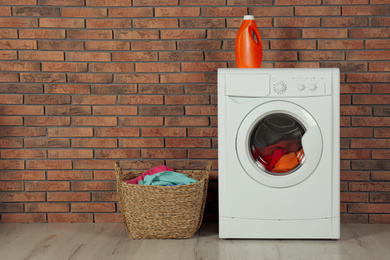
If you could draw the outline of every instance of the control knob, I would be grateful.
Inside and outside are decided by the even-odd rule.
[[[310,84],[309,86],[309,90],[313,91],[317,89],[317,85],[315,84]]]
[[[278,83],[274,85],[274,89],[276,93],[280,94],[284,93],[287,89],[287,87],[286,83],[282,82],[278,82]]]
[[[305,85],[303,84],[299,84],[297,87],[298,90],[301,91],[305,90]]]

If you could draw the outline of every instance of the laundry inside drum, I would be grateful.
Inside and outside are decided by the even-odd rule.
[[[262,118],[255,126],[252,130],[250,135],[249,144],[251,151],[252,158],[261,170],[269,174],[276,175],[283,175],[290,174],[297,170],[305,161],[305,155],[302,146],[302,137],[306,131],[303,125],[295,118],[290,115],[281,113],[275,113]]]

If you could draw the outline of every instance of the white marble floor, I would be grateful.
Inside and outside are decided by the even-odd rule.
[[[269,260],[284,259],[322,259],[363,260],[376,259],[381,260],[390,259],[390,225],[356,224],[341,225],[341,240],[223,240],[218,238],[218,228],[216,224],[205,224],[191,239],[179,240],[131,240],[121,223],[53,224],[0,224],[0,259],[14,260],[25,259],[53,260],[68,259],[80,259],[84,260],[93,259],[131,259],[154,260],[224,260],[265,259]]]

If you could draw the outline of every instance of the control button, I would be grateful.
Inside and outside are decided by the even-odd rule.
[[[303,84],[299,84],[297,87],[298,90],[301,91],[305,90],[305,85]]]
[[[278,82],[278,83],[274,85],[274,90],[277,94],[281,94],[284,93],[287,89],[286,83],[282,82]]]
[[[317,89],[317,85],[315,84],[310,84],[309,86],[309,90],[312,90],[313,91]]]

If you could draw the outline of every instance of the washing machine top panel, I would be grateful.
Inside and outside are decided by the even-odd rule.
[[[225,95],[239,97],[275,97],[280,98],[299,97],[327,96],[332,94],[332,77],[333,69],[306,69],[218,69],[218,72],[224,74],[226,78],[226,84]]]

